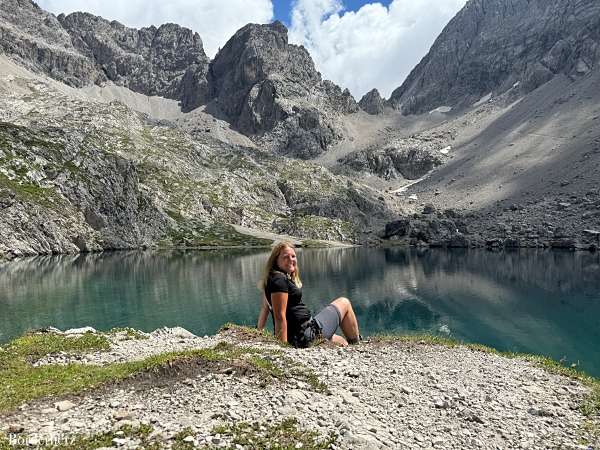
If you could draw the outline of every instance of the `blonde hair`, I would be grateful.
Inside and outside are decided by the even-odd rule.
[[[277,260],[282,251],[286,248],[289,248],[293,250],[296,248],[292,242],[288,241],[282,241],[276,243],[273,247],[272,251],[263,270],[262,277],[258,284],[258,288],[264,292],[270,275],[273,271],[277,271],[281,270],[277,267]],[[296,269],[291,276],[286,274],[294,283],[298,288],[302,287],[302,284],[298,265],[296,265]]]

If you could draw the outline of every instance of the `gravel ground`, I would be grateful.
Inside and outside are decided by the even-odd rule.
[[[256,422],[267,424],[296,416],[301,429],[315,430],[323,437],[333,432],[337,439],[332,448],[345,449],[431,448],[456,449],[472,448],[497,449],[599,448],[586,425],[591,422],[576,409],[589,390],[580,383],[562,376],[551,374],[527,361],[460,347],[449,347],[425,343],[389,342],[367,342],[344,349],[323,345],[304,350],[278,347],[234,330],[203,338],[195,337],[181,329],[161,329],[142,340],[123,340],[123,334],[111,337],[112,347],[108,352],[91,354],[76,360],[97,364],[138,359],[166,351],[208,347],[222,341],[252,346],[265,351],[275,348],[282,350],[281,355],[268,357],[276,364],[288,358],[313,370],[327,387],[330,393],[317,392],[311,385],[298,379],[266,383],[255,375],[230,368],[158,380],[127,383],[107,387],[57,403],[57,399],[41,400],[21,407],[14,413],[0,417],[0,429],[8,434],[10,426],[23,429],[19,436],[43,438],[53,434],[86,434],[103,432],[126,425],[152,424],[154,436],[167,448],[172,445],[174,435],[189,426],[189,444],[222,447],[231,444],[227,436],[213,433],[214,426],[225,423]],[[116,448],[136,448],[136,439],[126,437],[113,441]],[[64,355],[53,355],[40,363],[65,363],[69,358]]]

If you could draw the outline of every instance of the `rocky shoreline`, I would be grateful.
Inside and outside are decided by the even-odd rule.
[[[201,351],[202,357],[174,360],[156,370],[145,372],[77,394],[38,399],[0,414],[0,431],[6,435],[4,447],[0,433],[0,448],[16,448],[14,444],[67,443],[79,436],[104,436],[88,448],[270,448],[282,439],[293,448],[369,449],[450,448],[526,448],[537,449],[558,448],[589,449],[600,445],[600,418],[597,411],[584,416],[581,407],[593,389],[588,384],[543,367],[532,358],[512,358],[479,348],[438,342],[434,339],[374,338],[351,348],[335,348],[325,344],[302,350],[279,346],[272,338],[246,328],[230,326],[213,336],[198,337],[180,328],[161,329],[148,334],[129,330],[106,334],[110,348],[82,354],[52,353],[33,362],[38,367],[76,363],[101,367],[155,357],[166,352]],[[76,338],[89,328],[59,334]],[[225,358],[207,357],[213,355],[229,355]]]

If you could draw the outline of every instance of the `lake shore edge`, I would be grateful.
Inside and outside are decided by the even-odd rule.
[[[258,443],[273,443],[292,438],[291,448],[595,448],[600,442],[600,384],[597,380],[537,356],[503,354],[482,346],[463,344],[430,336],[379,336],[353,347],[341,349],[325,344],[302,350],[279,345],[271,336],[249,328],[227,325],[217,335],[198,337],[180,328],[162,328],[149,334],[125,328],[101,334],[88,327],[64,332],[54,329],[21,337],[2,347],[4,389],[31,391],[33,383],[49,382],[51,390],[31,393],[0,405],[0,450],[48,443],[52,437],[56,442],[44,448],[71,448],[59,439],[77,439],[77,448],[251,448]],[[12,357],[23,359],[10,374]]]

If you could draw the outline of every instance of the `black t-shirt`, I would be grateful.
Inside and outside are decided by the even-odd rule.
[[[271,306],[271,294],[284,292],[288,294],[288,299],[286,313],[286,317],[288,329],[288,341],[298,335],[302,324],[310,319],[311,315],[310,311],[302,301],[302,290],[284,273],[276,271],[272,271],[268,279],[265,289],[266,298]]]

